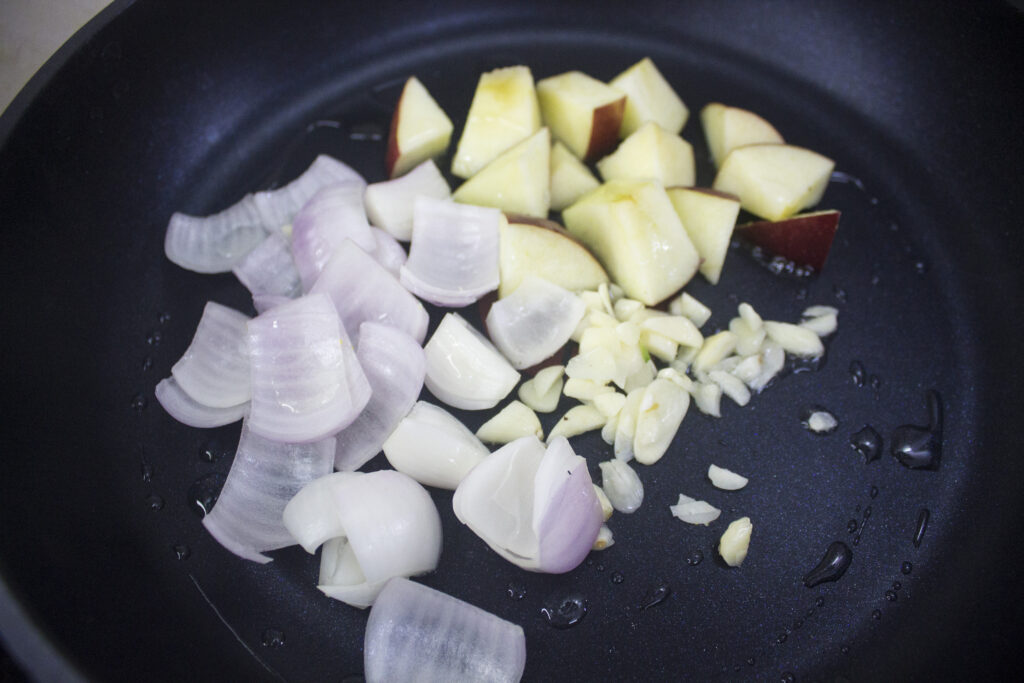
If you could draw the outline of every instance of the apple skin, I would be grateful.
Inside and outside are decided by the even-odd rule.
[[[614,147],[618,140],[618,132],[626,106],[626,95],[602,82],[580,71],[570,71],[538,81],[536,89],[544,124],[550,127],[555,138],[562,141],[577,157],[585,161],[591,161],[602,156]]]
[[[790,260],[800,265],[810,266],[819,272],[823,269],[839,224],[840,212],[836,210],[825,210],[798,215],[779,221],[757,221],[738,225],[736,233],[751,242],[777,255]]]
[[[583,160],[587,162],[593,161],[603,156],[608,152],[614,149],[619,139],[619,131],[626,104],[626,98],[624,97],[616,101],[594,109],[590,141]]]
[[[400,176],[428,159],[441,155],[448,148],[454,125],[420,81],[411,76],[404,85],[390,123],[385,158],[385,167],[389,178]],[[402,121],[413,121],[415,130],[411,132],[412,140],[401,140],[399,135]],[[405,149],[402,144],[411,142]]]

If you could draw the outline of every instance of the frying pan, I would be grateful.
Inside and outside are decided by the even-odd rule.
[[[163,258],[162,233],[173,210],[203,215],[296,175],[321,151],[336,155],[372,179],[383,178],[383,131],[403,78],[416,73],[460,126],[480,71],[525,62],[538,78],[576,68],[606,80],[645,55],[652,57],[694,112],[713,99],[753,109],[777,125],[789,141],[827,154],[847,177],[830,184],[822,206],[843,210],[842,224],[826,268],[810,279],[774,274],[739,247],[731,251],[719,286],[695,280],[688,289],[715,311],[710,327],[725,325],[739,301],[749,301],[767,318],[793,320],[812,302],[839,306],[841,323],[820,370],[790,374],[744,408],[728,405],[718,420],[691,413],[667,457],[641,472],[647,499],[637,514],[612,517],[616,544],[563,576],[525,574],[500,559],[454,520],[449,493],[433,491],[447,534],[440,567],[421,580],[524,626],[528,643],[527,680],[783,679],[796,680],[934,679],[1007,675],[1014,665],[1020,601],[1022,460],[1019,456],[1021,243],[1023,19],[1012,7],[991,2],[918,4],[700,1],[544,3],[534,1],[401,3],[383,0],[356,6],[337,3],[115,2],[59,52],[12,105],[0,123],[0,241],[3,257],[0,633],[19,665],[37,679],[358,680],[365,613],[322,597],[315,589],[317,562],[295,547],[277,552],[267,567],[238,560],[205,535],[191,499],[214,493],[230,465],[237,429],[190,430],[172,421],[153,400],[153,389],[187,345],[205,300],[249,310],[246,293],[231,277],[188,273]],[[740,569],[728,569],[714,558],[720,526],[690,528],[667,514],[679,492],[712,501],[728,520],[749,514],[755,527],[749,557]],[[942,456],[935,470],[909,470],[887,452],[897,426],[928,422],[927,391],[936,391],[943,409]],[[854,559],[843,577],[808,588],[801,581],[834,540],[848,544]],[[570,629],[554,629],[540,609],[574,596],[586,601],[587,613]],[[736,493],[714,491],[703,474],[712,462],[746,474],[752,484]],[[886,440],[882,458],[865,463],[848,438],[868,423]],[[839,429],[816,436],[801,427],[802,412],[818,404],[838,416]],[[695,147],[700,182],[710,184],[712,172],[696,115],[682,133]],[[598,438],[581,437],[575,445],[593,466],[610,455]],[[856,360],[867,378],[859,387],[850,370]],[[462,414],[474,429],[484,417]]]

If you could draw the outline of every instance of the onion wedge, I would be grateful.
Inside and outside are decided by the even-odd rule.
[[[228,407],[214,408],[198,403],[182,390],[174,378],[170,377],[160,381],[155,388],[155,397],[169,415],[185,425],[197,428],[211,428],[230,424],[242,419],[249,406],[248,402],[235,406]]]
[[[255,296],[272,295],[294,298],[302,294],[301,281],[292,257],[290,244],[286,238],[279,233],[272,233],[251,251],[232,269],[239,281]]]
[[[244,422],[239,443],[230,471],[214,507],[203,519],[203,524],[219,543],[240,557],[262,563],[271,561],[263,552],[293,545],[295,541],[282,522],[282,515],[287,504],[298,491],[311,482],[331,472],[335,444],[333,438],[307,444],[287,444],[270,441],[254,434]]]
[[[304,205],[295,218],[292,230],[292,254],[305,291],[309,291],[327,262],[346,239],[352,240],[365,251],[372,252],[376,250],[376,242],[366,218],[362,200],[363,187],[357,181],[328,186],[320,190]]]
[[[424,196],[440,200],[448,199],[452,195],[449,186],[433,160],[427,160],[403,176],[390,180],[367,185],[365,196],[365,203],[368,216],[372,224],[384,230],[398,240],[410,241],[412,233],[415,197]]]
[[[229,271],[267,236],[252,195],[246,195],[242,200],[222,212],[204,217],[196,217],[177,212],[171,216],[165,237],[164,250],[169,260],[186,269],[201,273],[220,273]]]
[[[423,349],[426,355],[426,370],[425,385],[439,400],[451,406],[468,410],[490,409],[512,391],[521,376],[485,337],[457,313],[447,313]]]
[[[301,208],[322,188],[339,183],[353,182],[365,187],[365,181],[355,170],[343,163],[327,155],[319,155],[301,175],[283,187],[273,190],[257,192],[253,198],[264,228],[268,231],[279,230],[282,226],[291,223]]]
[[[214,408],[228,408],[247,402],[250,397],[250,364],[246,333],[249,317],[233,309],[214,302],[207,302],[190,345],[181,358],[172,368],[172,375],[182,390],[197,403]]]
[[[555,354],[569,339],[586,312],[586,306],[579,297],[559,286],[536,276],[531,275],[524,279],[515,291],[492,305],[486,319],[487,330],[493,342],[511,363],[514,368],[521,370],[539,363]]]

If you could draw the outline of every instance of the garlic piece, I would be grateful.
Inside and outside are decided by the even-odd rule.
[[[732,567],[737,567],[742,563],[747,555],[752,530],[752,526],[749,517],[743,517],[732,522],[720,538],[718,549],[719,553],[726,564]]]
[[[690,395],[677,384],[667,379],[655,379],[643,392],[643,397],[637,411],[633,450],[637,461],[643,464],[652,464],[660,459],[668,449],[689,407]]]
[[[832,414],[823,410],[817,410],[810,414],[805,422],[805,426],[810,430],[816,433],[828,433],[834,430],[837,426],[838,422]]]
[[[614,540],[613,535],[609,527],[602,525],[592,548],[594,550],[604,550],[614,544]]]
[[[606,521],[612,516],[614,509],[602,487],[596,484],[593,484],[594,490],[601,507],[603,520]]]
[[[712,312],[709,308],[687,293],[684,293],[669,303],[669,312],[673,315],[681,315],[686,317],[692,321],[698,328],[703,326],[711,316]]]
[[[786,352],[800,357],[809,358],[820,357],[824,352],[824,347],[818,335],[813,331],[797,325],[774,321],[765,321],[764,326],[769,338],[781,346]]]
[[[607,418],[595,408],[589,405],[580,405],[569,409],[555,425],[548,435],[546,440],[549,444],[555,438],[561,436],[567,438],[600,428],[606,423]]]
[[[724,468],[711,464],[708,470],[708,477],[714,486],[717,488],[730,491],[742,489],[748,484],[748,479],[736,473]]]
[[[643,486],[636,472],[624,460],[615,459],[598,464],[602,474],[602,486],[607,497],[615,510],[625,513],[635,512],[642,504],[644,493]]]
[[[669,508],[672,514],[683,522],[696,525],[707,525],[717,519],[722,511],[712,506],[705,501],[699,501],[680,493],[677,504]]]
[[[477,438],[486,443],[505,444],[524,436],[534,435],[541,439],[543,435],[543,428],[535,412],[525,404],[517,400],[513,400],[478,429],[476,433]]]

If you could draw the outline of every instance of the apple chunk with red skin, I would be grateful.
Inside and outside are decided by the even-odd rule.
[[[385,162],[388,175],[392,178],[402,175],[426,160],[443,154],[448,147],[453,130],[453,123],[417,78],[409,77],[404,86],[391,121]]]
[[[598,158],[615,146],[626,105],[626,95],[610,86],[579,71],[571,71],[538,81],[536,88],[543,120],[557,140],[561,140],[578,158],[588,161]]]
[[[740,203],[738,197],[706,188],[675,187],[666,189],[670,199],[687,233],[701,257],[699,272],[712,284],[718,284],[740,208]]]
[[[742,224],[737,227],[737,234],[772,253],[802,265],[809,266],[820,272],[824,267],[840,218],[840,212],[836,210],[825,210],[798,215],[779,221],[760,221]]]
[[[787,144],[755,144],[734,148],[726,157],[714,180],[713,188],[739,196],[743,208],[761,218],[773,221],[782,220],[818,203],[824,193],[834,167],[832,160],[811,150]]]
[[[738,147],[754,144],[784,144],[784,140],[777,130],[765,119],[748,110],[713,102],[703,108],[700,116],[706,139],[716,167],[720,166],[730,151]]]
[[[526,277],[533,275],[540,277],[573,292],[596,290],[601,283],[608,282],[608,276],[596,258],[558,223],[545,219],[510,214],[507,221],[502,223],[499,238],[499,262],[500,282],[497,297],[502,298],[513,292]]]

